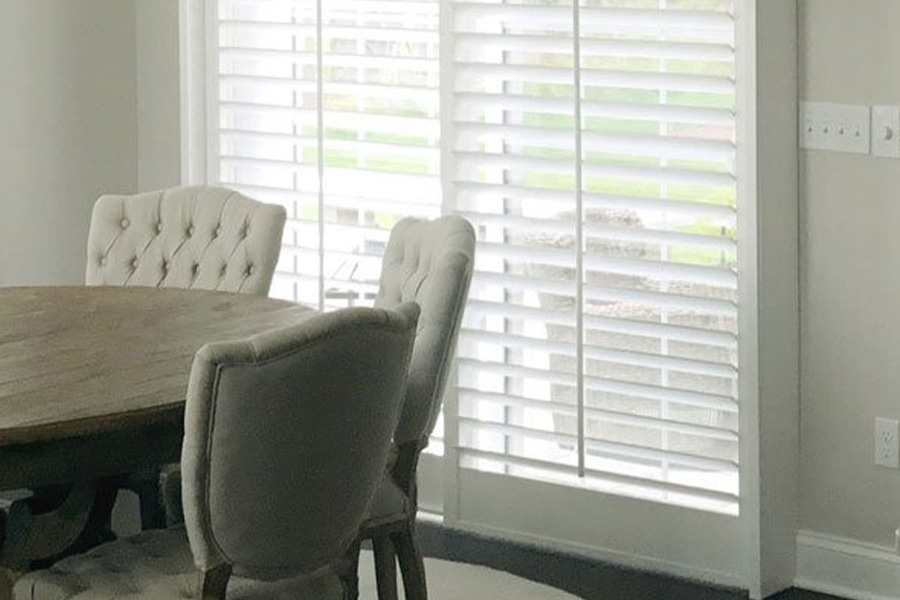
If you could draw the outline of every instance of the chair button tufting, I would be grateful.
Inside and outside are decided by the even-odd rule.
[[[122,229],[126,229],[130,226],[130,222],[128,218],[123,218],[120,223]]]
[[[163,229],[162,223],[160,221],[156,226],[156,230],[157,234],[161,234]]]
[[[188,237],[193,236],[195,229],[193,225],[190,225],[187,229],[187,231],[186,232]]]
[[[220,235],[221,231],[221,226],[217,226],[213,233],[213,238],[217,238]]]
[[[107,262],[107,258],[105,256],[101,256],[98,261],[100,266],[106,266]]]
[[[131,263],[131,267],[134,269],[136,269],[138,265],[138,258],[136,257],[132,259]]]
[[[248,276],[253,275],[253,274],[255,270],[253,265],[248,265],[246,269],[246,273]]]
[[[220,269],[220,277],[224,277],[226,275],[227,269],[227,265],[225,264],[223,264]]]
[[[168,261],[164,260],[163,260],[161,264],[161,266],[163,273],[167,272],[168,270],[168,265],[169,267]]]

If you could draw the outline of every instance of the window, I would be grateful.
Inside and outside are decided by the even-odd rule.
[[[444,471],[444,511],[453,519],[585,544],[579,522],[560,521],[548,529],[532,522],[541,509],[506,515],[510,495],[520,491],[556,508],[603,493],[646,501],[640,510],[688,536],[711,524],[704,536],[734,542],[739,531],[738,332],[738,65],[736,0],[210,0],[206,0],[205,179],[287,207],[290,219],[272,294],[326,308],[369,303],[376,289],[381,251],[397,219],[457,212],[474,222],[479,237],[476,270],[458,351],[458,376],[425,467]],[[739,569],[739,551],[707,556],[709,570]]]

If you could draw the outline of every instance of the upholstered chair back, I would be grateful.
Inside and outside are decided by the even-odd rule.
[[[260,203],[231,190],[213,187],[182,187],[131,196],[105,195],[95,202],[88,241],[86,283],[92,285],[192,288],[264,295],[268,292],[279,255],[286,213],[283,207]]]
[[[410,367],[410,375],[401,417],[394,435],[396,445],[427,439],[436,422],[471,281],[475,247],[475,233],[469,222],[458,216],[445,216],[433,221],[405,219],[394,225],[384,256],[379,289],[375,302],[376,307],[389,307],[414,300],[422,309]]]
[[[313,317],[293,327],[253,336],[250,340],[208,344],[198,352],[193,365],[188,391],[182,459],[185,520],[194,560],[199,568],[208,571],[229,564],[234,574],[260,580],[273,580],[312,572],[338,558],[356,538],[360,524],[382,474],[403,393],[419,307],[410,303],[393,310],[351,308]]]

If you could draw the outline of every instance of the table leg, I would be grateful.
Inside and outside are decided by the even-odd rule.
[[[142,530],[159,529],[164,529],[167,524],[166,511],[161,493],[160,472],[158,468],[140,470],[131,474],[126,478],[123,487],[136,493],[139,500],[141,523]]]
[[[44,495],[39,492],[31,498],[15,501],[6,515],[6,525],[0,557],[0,565],[18,569],[28,569],[32,561],[54,557],[73,545],[81,536],[90,520],[98,495],[94,486],[81,484],[72,486],[67,493],[57,489]],[[56,502],[50,496],[58,498]]]
[[[96,546],[95,539],[84,537],[90,531],[93,517],[95,523],[110,499],[94,486],[85,484],[56,487],[38,491],[31,497],[14,501],[7,511],[0,512],[3,527],[2,546],[0,550],[0,600],[10,597],[11,587],[17,577],[42,561],[52,562],[65,553],[83,545],[85,549],[92,543]]]
[[[117,497],[118,486],[104,480],[93,486],[93,499],[87,508],[88,512],[87,521],[74,541],[65,546],[56,543],[56,552],[49,556],[34,557],[30,562],[29,569],[40,569],[47,568],[65,557],[86,552],[99,545],[117,539],[111,525],[111,516]]]

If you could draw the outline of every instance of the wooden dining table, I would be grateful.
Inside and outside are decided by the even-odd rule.
[[[207,342],[241,338],[273,328],[296,324],[316,311],[294,303],[256,296],[209,291],[131,287],[23,287],[0,289],[0,490],[63,488],[58,501],[43,504],[27,494],[14,495],[6,514],[0,566],[23,570],[34,560],[52,556],[73,542],[85,524],[91,504],[96,501],[96,481],[179,461],[186,390],[194,354]]]

